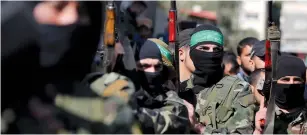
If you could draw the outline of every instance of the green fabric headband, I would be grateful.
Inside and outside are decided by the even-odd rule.
[[[223,46],[223,35],[220,33],[216,31],[210,30],[205,30],[197,32],[191,36],[190,47],[191,45],[191,47],[196,45],[201,42],[213,42],[217,43],[217,45]]]
[[[170,52],[162,46],[156,43],[162,55],[166,57],[171,63],[172,61],[172,56]]]

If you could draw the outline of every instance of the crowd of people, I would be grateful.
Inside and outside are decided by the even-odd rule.
[[[118,39],[115,45],[113,72],[102,72],[105,64],[103,60],[106,55],[100,55],[101,35],[103,31],[104,14],[103,9],[107,2],[91,1],[66,1],[14,2],[2,2],[2,9],[15,8],[10,10],[3,10],[1,22],[2,34],[2,84],[1,133],[13,133],[108,134],[263,134],[265,129],[263,122],[267,117],[267,100],[274,100],[273,134],[307,134],[307,101],[304,97],[306,78],[306,67],[303,61],[297,57],[286,53],[279,53],[276,65],[276,83],[270,91],[275,91],[274,99],[265,99],[264,86],[266,77],[265,62],[265,39],[258,39],[254,37],[243,37],[237,46],[237,54],[225,51],[224,36],[219,27],[209,24],[204,24],[178,31],[178,61],[169,48],[164,34],[159,39],[153,37],[153,21],[141,15],[149,5],[142,1],[123,1],[118,5],[119,21],[116,26]],[[179,62],[179,76],[176,72],[176,61]],[[20,27],[15,24],[24,25]]]

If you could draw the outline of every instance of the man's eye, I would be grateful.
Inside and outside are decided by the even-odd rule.
[[[217,52],[222,50],[223,49],[219,47],[215,47],[213,50],[215,51],[213,52]]]
[[[283,78],[282,81],[290,81],[290,78]]]
[[[142,68],[147,68],[151,66],[147,64],[146,64],[142,65],[139,66]]]
[[[209,50],[209,47],[203,47],[205,46],[198,48],[201,50]]]
[[[304,81],[302,79],[298,78],[294,78],[294,82],[297,83],[303,83]]]

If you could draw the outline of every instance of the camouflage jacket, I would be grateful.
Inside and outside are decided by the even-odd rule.
[[[99,77],[92,82],[88,84],[89,89],[82,89],[78,90],[73,94],[66,95],[62,94],[58,94],[55,99],[55,106],[61,110],[62,117],[66,117],[66,119],[71,124],[57,131],[57,133],[77,133],[86,134],[109,133],[113,134],[117,133],[124,134],[131,134],[133,133],[140,134],[141,132],[138,124],[134,117],[132,110],[128,103],[129,98],[134,92],[134,86],[132,82],[126,77],[120,75],[116,73],[110,73]],[[86,79],[92,79],[91,77]]]
[[[190,122],[188,116],[188,111],[182,99],[179,98],[177,94],[173,91],[169,91],[164,95],[160,95],[156,97],[151,97],[145,90],[140,90],[136,96],[138,106],[136,115],[140,123],[142,128],[141,128],[143,133],[158,134],[167,134],[184,133],[188,133],[190,129]]]
[[[216,84],[199,92],[196,96],[197,100],[197,104],[195,110],[198,117],[199,122],[206,126],[203,133],[208,134],[220,133],[227,134],[225,133],[236,134],[252,134],[254,129],[255,104],[255,100],[248,83],[242,80],[236,76],[226,76]],[[194,87],[191,78],[188,82],[187,89],[190,89]]]
[[[276,111],[276,116],[274,126],[274,134],[307,134],[307,121],[306,116],[307,118],[307,113],[304,111],[300,111],[291,114],[293,116],[282,113],[278,107],[276,105],[275,113]]]

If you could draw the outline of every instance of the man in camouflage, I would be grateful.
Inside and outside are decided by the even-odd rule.
[[[154,38],[150,38],[147,40],[153,41],[158,47],[161,53],[162,57],[163,66],[164,70],[162,70],[163,73],[166,80],[163,84],[163,88],[166,92],[172,90],[177,92],[177,90],[174,84],[175,82],[176,76],[175,69],[173,63],[173,59],[170,50],[168,49],[168,45],[166,43],[159,39]]]
[[[163,67],[162,61],[162,56],[158,46],[153,41],[147,40],[144,44],[140,50],[139,57],[137,64],[137,68],[139,73],[142,89],[135,93],[135,103],[136,116],[140,123],[141,127],[143,133],[159,134],[166,133],[189,133],[189,116],[187,108],[185,105],[185,101],[179,98],[175,91],[166,91],[161,85],[167,80],[167,76],[163,75],[163,70],[168,70]]]
[[[255,100],[251,92],[249,84],[236,76],[225,76],[223,79],[223,70],[221,66],[223,54],[223,36],[221,32],[217,27],[210,25],[199,25],[192,33],[190,44],[190,55],[195,67],[195,70],[189,80],[188,79],[186,89],[191,89],[195,93],[197,98],[196,111],[196,115],[198,118],[198,122],[205,126],[201,132],[210,134],[215,133],[230,133],[251,134],[253,131],[254,111],[254,107]]]
[[[277,61],[277,68],[276,72],[277,78],[277,84],[274,88],[276,92],[275,99],[276,108],[275,109],[274,134],[307,134],[307,114],[306,103],[303,96],[304,92],[304,85],[306,81],[305,74],[306,76],[306,70],[304,62],[298,58],[294,56],[287,55],[283,53]],[[255,119],[255,124],[256,128],[255,129],[254,134],[261,134],[263,131],[260,125],[260,120],[265,119],[267,110],[264,106],[262,101],[260,109],[257,113]]]

